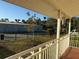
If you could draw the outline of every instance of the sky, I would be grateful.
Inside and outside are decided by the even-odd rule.
[[[14,5],[0,0],[0,19],[3,18],[7,18],[11,21],[14,21],[14,19],[23,19],[27,20],[30,16],[26,16],[28,15],[25,13],[30,12],[31,16],[35,14],[37,14],[35,15],[43,20],[44,15],[40,14],[37,13],[27,9]]]

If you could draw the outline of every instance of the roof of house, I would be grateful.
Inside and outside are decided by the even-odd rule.
[[[20,23],[16,23],[4,22],[0,22],[0,24],[6,24],[13,25],[11,24],[16,25],[30,25],[28,24]]]

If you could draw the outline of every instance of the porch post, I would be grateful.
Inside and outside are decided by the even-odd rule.
[[[69,29],[68,33],[70,36],[71,28],[71,19],[69,19]]]
[[[69,26],[68,33],[69,37],[68,44],[68,46],[70,42],[70,38],[71,30],[71,19],[69,19]]]
[[[61,21],[60,16],[60,10],[58,10],[58,14],[57,25],[57,31],[56,40],[57,38],[56,42],[57,40],[56,49],[56,59],[59,59],[59,44],[60,32]]]

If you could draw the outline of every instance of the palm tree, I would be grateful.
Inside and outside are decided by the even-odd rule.
[[[44,20],[46,20],[46,17],[44,17]]]
[[[15,19],[16,22],[19,20]]]
[[[23,19],[22,18],[22,23],[26,23],[27,22]]]
[[[4,19],[6,20],[4,21],[9,22],[9,19],[7,18]]]
[[[30,16],[30,12],[25,13],[28,15],[26,16]]]
[[[16,22],[19,23],[20,19],[15,19]]]

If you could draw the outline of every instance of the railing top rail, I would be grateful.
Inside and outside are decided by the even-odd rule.
[[[61,41],[69,36],[69,34],[65,34],[67,35],[61,37],[60,40]]]

